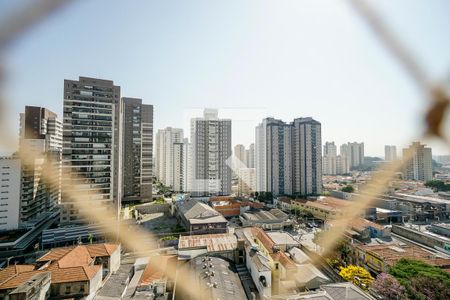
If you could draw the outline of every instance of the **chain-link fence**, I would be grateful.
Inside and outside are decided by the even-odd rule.
[[[424,71],[401,41],[391,30],[372,4],[365,0],[349,0],[348,2],[378,38],[379,42],[383,44],[404,68],[405,76],[410,76],[428,98],[428,108],[423,114],[426,126],[424,130],[426,137],[434,137],[440,139],[450,146],[450,141],[448,135],[448,128],[444,128],[445,116],[450,103],[450,99],[445,81],[439,82],[431,82]],[[96,206],[89,205],[88,194],[79,192],[67,194],[67,189],[63,189],[62,197],[69,197],[78,207],[85,216],[99,224],[107,236],[121,243],[127,248],[144,253],[152,250],[148,243],[139,242],[154,240],[154,235],[137,227],[129,227],[117,221],[115,214]],[[335,220],[338,225],[326,231],[322,239],[326,243],[322,246],[326,249],[332,249],[342,237],[347,226],[370,206],[376,195],[382,194],[390,181],[394,178],[395,173],[401,170],[408,158],[404,157],[402,161],[391,163],[380,171],[375,173],[371,181],[362,188],[358,197],[347,207],[343,211],[342,215]],[[70,1],[46,0],[39,0],[26,5],[8,15],[0,24],[0,56],[12,42],[20,38],[28,30],[41,21],[62,9],[70,9]],[[9,75],[4,72],[4,64],[0,61],[0,145],[4,148],[16,151],[16,140],[14,132],[7,123],[8,106],[4,98],[5,78]],[[177,278],[178,286],[194,298],[198,291],[192,290],[188,274],[180,273]],[[43,169],[42,173],[43,179],[52,182],[52,165],[50,161]],[[33,159],[32,153],[18,153],[24,161]],[[156,268],[162,267],[155,263]]]

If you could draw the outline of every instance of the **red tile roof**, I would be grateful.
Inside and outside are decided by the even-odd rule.
[[[85,246],[92,257],[101,257],[110,256],[119,248],[119,244],[90,244],[92,245],[87,245]]]
[[[252,235],[256,237],[263,245],[269,253],[272,253],[273,252],[273,248],[275,244],[275,242],[265,233],[263,229],[255,227],[251,227]]]
[[[9,266],[2,270],[0,270],[0,285],[1,285],[17,275],[25,272],[29,272],[34,270],[36,268],[32,265],[11,265],[13,266]]]
[[[92,279],[98,272],[101,272],[101,265],[94,265],[90,266],[81,266],[66,268],[55,268],[51,270],[51,279],[52,283],[78,282],[83,281],[88,281]]]
[[[296,269],[297,267],[296,265],[284,252],[280,251],[281,252],[271,253],[270,255],[274,261],[278,261],[287,269]]]
[[[156,281],[161,279],[167,276],[166,274],[168,273],[172,274],[175,270],[177,262],[177,257],[172,255],[164,255],[162,256],[155,256],[151,257],[149,262],[144,270],[139,282],[139,286],[145,285],[149,285]]]
[[[18,273],[1,284],[0,285],[0,290],[8,289],[12,289],[16,288],[31,279],[34,275],[42,273],[46,273],[46,271],[34,270],[32,271],[28,271],[20,273]]]

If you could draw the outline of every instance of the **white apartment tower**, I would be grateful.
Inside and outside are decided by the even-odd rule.
[[[410,157],[405,163],[403,170],[403,175],[405,180],[409,180],[428,181],[433,179],[432,168],[432,149],[426,147],[418,142],[413,142],[409,148],[403,149],[403,159]]]
[[[122,188],[121,164],[122,144],[121,124],[122,120],[121,108],[120,87],[115,85],[113,81],[79,76],[79,80],[64,80],[64,87],[63,151],[63,181],[62,186],[63,190],[61,218],[61,223],[82,223],[86,221],[70,196],[79,192],[85,193],[87,201],[92,201],[92,205],[105,205],[105,208],[113,208],[118,217],[120,208]]]
[[[177,148],[178,153],[174,153],[174,146],[176,143],[178,148],[182,146],[178,145],[183,143],[183,130],[179,128],[166,127],[168,128],[158,130],[156,137],[156,176],[160,182],[167,186],[170,186],[175,189],[174,182],[179,180],[179,174],[174,174],[177,172],[176,168],[180,169],[180,166],[174,166],[174,160],[179,158],[181,154],[181,150]],[[174,190],[178,190],[179,186],[177,182],[178,188]]]
[[[397,159],[397,150],[395,145],[385,145],[385,161],[396,161]]]
[[[0,157],[0,231],[14,230],[18,229],[20,221],[21,188],[21,161],[19,158],[7,157]]]
[[[323,159],[322,163],[323,169],[323,174],[326,175],[336,175],[337,173],[337,148],[334,142],[326,142],[324,146],[323,153]]]
[[[364,143],[359,143],[355,142],[351,143],[349,141],[349,143],[341,145],[340,150],[340,155],[344,157],[347,161],[350,170],[353,168],[358,167],[364,164]]]
[[[122,122],[122,139],[123,143],[122,160],[122,169],[123,197],[122,201],[138,201],[145,202],[152,201],[153,138],[153,105],[142,104],[142,99],[136,98],[129,98],[123,97],[121,102],[123,115]]]
[[[231,160],[232,153],[231,138],[231,119],[218,119],[218,111],[214,109],[205,109],[203,118],[191,118],[192,167],[192,193],[197,196],[220,195],[229,195],[231,192],[231,169],[227,162]]]

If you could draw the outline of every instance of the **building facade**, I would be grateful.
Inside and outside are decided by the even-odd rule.
[[[407,160],[404,165],[403,171],[403,175],[405,180],[410,180],[427,181],[432,180],[433,176],[432,169],[432,149],[427,147],[419,142],[413,142],[409,148],[403,149],[403,159]]]
[[[249,145],[249,149],[247,151],[246,149],[247,163],[248,168],[255,168],[255,144],[253,143]]]
[[[248,166],[247,162],[247,158],[245,146],[241,144],[239,144],[234,147],[234,155],[240,162],[246,166]]]
[[[159,129],[156,136],[156,176],[160,182],[167,186],[174,187],[174,181],[179,180],[175,178],[180,174],[174,174],[174,160],[176,155],[174,152],[174,145],[177,144],[183,143],[183,130],[179,128],[168,127],[164,129]],[[177,155],[179,156],[179,152]]]
[[[323,151],[323,161],[322,159],[323,173],[325,175],[336,175],[337,173],[337,148],[334,142],[327,142],[324,144]]]
[[[122,142],[121,127],[121,108],[120,87],[115,85],[113,81],[79,76],[79,80],[64,80],[64,110],[63,133],[63,179],[62,184],[63,192],[61,218],[62,224],[83,222],[82,214],[75,206],[71,194],[82,191],[87,194],[86,199],[95,203],[111,207],[118,216],[121,200],[122,189],[121,163]]]
[[[292,134],[293,138],[293,152],[292,156],[293,160],[293,194],[308,195],[319,195],[322,191],[322,153],[321,130],[321,124],[317,121],[309,117],[307,118],[296,118],[292,124],[293,128]]]
[[[350,169],[358,167],[364,164],[364,143],[359,143],[355,142],[351,143],[349,141],[349,143],[341,145],[340,150],[340,155],[346,158],[349,168]]]
[[[232,157],[231,136],[231,119],[218,119],[218,111],[213,109],[205,109],[203,118],[197,118],[191,119],[192,166],[192,183],[193,181],[192,191],[193,195],[203,196],[214,195],[229,195],[231,192],[231,168],[227,162]]]
[[[21,190],[21,159],[10,157],[0,157],[0,231],[15,230],[19,228],[20,214]]]
[[[322,161],[321,138],[321,124],[312,118],[299,118],[288,124],[282,121],[271,118],[265,118],[263,122],[256,127],[255,161],[256,171],[256,187],[257,191],[266,192],[271,192],[274,196],[298,194],[305,195],[311,195],[320,194],[322,189]]]
[[[397,153],[396,146],[394,145],[385,145],[385,161],[396,161],[397,159]]]
[[[238,180],[238,195],[240,196],[245,195],[249,196],[253,193],[256,192],[256,169],[254,168],[241,168],[237,170]]]
[[[122,100],[122,108],[123,118],[122,129],[123,150],[122,165],[123,201],[152,201],[152,179],[153,157],[153,105],[142,104],[142,99],[124,97]]]
[[[45,217],[50,213],[54,212],[61,199],[61,166],[62,144],[62,123],[56,114],[45,108],[32,106],[25,106],[25,112],[20,114],[19,149],[21,156],[21,177],[20,223],[25,226]],[[45,176],[45,174],[51,174],[51,176]]]

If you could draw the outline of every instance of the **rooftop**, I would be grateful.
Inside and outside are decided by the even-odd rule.
[[[231,234],[223,233],[225,234],[214,234],[198,235],[184,236],[180,236],[178,246],[179,250],[191,249],[200,248],[207,248],[208,252],[230,251],[236,249],[237,245],[237,239],[235,235]]]
[[[177,261],[177,257],[173,255],[163,255],[159,256],[152,256],[149,261],[143,272],[138,284],[140,286],[149,285],[159,280],[166,278],[168,273],[170,274],[174,274],[176,269]]]
[[[222,299],[245,300],[247,299],[245,292],[240,279],[233,265],[228,262],[228,261],[218,257],[210,257],[200,256],[192,260],[185,266],[189,267],[192,275],[189,279],[193,289],[199,292],[198,299]],[[212,266],[204,268],[205,264]]]
[[[199,201],[193,200],[187,200],[185,201],[181,201],[177,202],[177,207],[180,212],[184,217],[187,221],[188,219],[191,224],[202,224],[207,220],[208,223],[227,223],[226,219],[219,213],[211,207],[204,203]]]
[[[414,259],[436,266],[450,266],[450,259],[444,258],[439,257],[432,253],[427,251],[422,248],[415,245],[409,244],[396,244],[398,245],[386,244],[387,245],[381,244],[383,245],[360,245],[356,247],[377,256],[390,266],[394,265],[396,262],[402,258]]]

